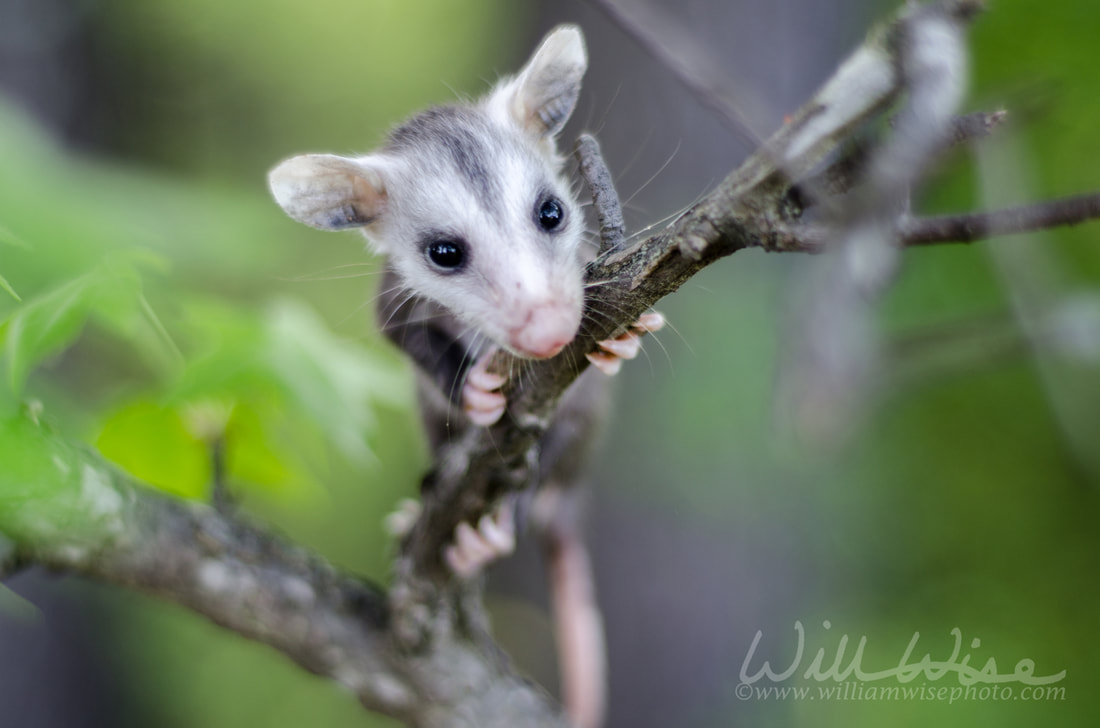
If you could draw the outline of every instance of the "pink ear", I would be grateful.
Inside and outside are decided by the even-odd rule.
[[[269,187],[275,199],[288,215],[294,219],[315,228],[332,231],[368,225],[383,213],[387,200],[381,173],[367,159],[355,160],[333,155],[310,154],[293,157],[281,163],[268,174]]]
[[[510,95],[508,109],[514,121],[536,137],[554,136],[560,132],[573,112],[580,92],[582,80],[587,67],[587,56],[583,35],[579,27],[572,25],[562,25],[551,31],[544,39],[527,64],[513,80],[497,92]]]

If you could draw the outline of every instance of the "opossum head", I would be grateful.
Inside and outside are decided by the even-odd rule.
[[[563,176],[555,139],[575,107],[587,61],[582,33],[575,26],[561,26],[548,34],[525,67],[517,75],[501,80],[487,96],[476,103],[432,108],[414,116],[395,129],[380,150],[362,157],[311,154],[290,158],[271,171],[268,182],[277,201],[293,219],[327,231],[361,227],[376,250],[387,256],[412,292],[438,302],[490,340],[523,357],[552,357],[573,339],[580,325],[583,296],[581,250],[584,217]]]

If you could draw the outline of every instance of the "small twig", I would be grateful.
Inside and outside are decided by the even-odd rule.
[[[900,245],[908,247],[931,245],[975,242],[994,237],[1074,225],[1100,218],[1100,191],[1087,194],[1001,209],[952,215],[910,218],[900,224],[898,241]],[[776,226],[771,237],[759,246],[773,252],[801,252],[816,253],[824,250],[831,232],[823,226],[806,224],[786,227]]]
[[[615,189],[612,177],[602,156],[598,141],[588,133],[579,135],[574,149],[579,163],[580,172],[591,192],[600,230],[600,239],[599,254],[617,250],[622,246],[625,238],[625,225],[619,198]]]
[[[906,245],[913,246],[949,242],[971,242],[998,235],[1003,235],[1076,224],[1089,220],[1100,218],[1100,192],[984,212],[913,219],[901,226],[901,241]]]
[[[955,117],[952,122],[948,135],[951,146],[958,145],[989,136],[995,129],[1003,124],[1008,119],[1008,112],[1004,109],[991,112],[975,112]]]
[[[211,503],[218,512],[225,514],[232,512],[236,505],[236,501],[229,489],[226,478],[225,455],[225,438],[220,436],[210,441],[210,454],[212,478],[211,495]]]

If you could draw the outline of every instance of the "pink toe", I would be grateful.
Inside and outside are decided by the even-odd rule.
[[[640,339],[636,334],[628,333],[617,338],[599,342],[599,347],[605,351],[622,359],[634,359],[638,354],[641,347],[641,343]]]
[[[499,389],[505,383],[506,379],[504,376],[496,374],[477,368],[473,368],[467,373],[466,385],[472,385],[478,389],[486,391],[491,391]]]
[[[447,565],[455,575],[461,578],[468,578],[476,574],[478,570],[476,566],[472,564],[456,546],[451,545],[444,548],[444,559]]]
[[[666,320],[663,314],[654,311],[641,315],[634,325],[634,328],[649,332],[655,332],[660,330],[666,325]]]
[[[468,385],[463,388],[463,396],[465,408],[483,411],[489,411],[498,409],[502,407],[506,404],[506,397],[500,393],[490,392]]]
[[[479,522],[479,530],[486,543],[493,548],[495,559],[510,554],[514,549],[515,545],[514,532],[511,528],[507,528],[502,524],[496,521],[490,515],[484,515]]]
[[[613,355],[600,352],[593,352],[586,354],[586,358],[603,373],[610,376],[616,375],[620,370],[622,366],[622,359]]]

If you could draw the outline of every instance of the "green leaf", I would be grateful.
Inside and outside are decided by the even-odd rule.
[[[8,383],[13,392],[20,393],[31,370],[46,358],[66,348],[79,334],[90,317],[96,314],[107,320],[117,322],[136,299],[139,287],[136,277],[129,271],[111,271],[98,269],[69,282],[50,292],[36,297],[17,310],[3,325],[5,357]]]
[[[16,309],[0,326],[2,356],[8,387],[17,397],[21,392],[31,371],[45,360],[69,347],[80,334],[88,322],[92,321],[136,344],[147,360],[179,363],[180,356],[170,338],[142,295],[142,285],[134,263],[145,261],[143,256],[113,256],[88,272],[48,292],[35,296]]]
[[[277,403],[268,400],[237,404],[226,428],[227,450],[227,470],[232,482],[261,487],[268,492],[286,496],[320,492],[323,486],[314,475],[315,468],[310,468],[310,462],[323,459],[324,444],[319,435]]]
[[[381,352],[335,336],[315,313],[298,302],[284,300],[275,302],[259,318],[218,306],[198,305],[190,312],[201,337],[212,348],[189,365],[171,399],[186,401],[208,396],[233,398],[237,402],[273,397],[305,424],[318,429],[349,460],[361,462],[371,456],[368,439],[375,424],[374,409],[379,406],[408,407],[412,390],[407,372],[400,361]]]
[[[334,336],[315,313],[297,302],[282,300],[271,306],[267,314],[268,354],[266,361],[278,382],[284,387],[292,402],[326,432],[329,440],[350,460],[362,460],[370,455],[367,439],[375,425],[374,408],[379,405],[402,406],[408,404],[409,387],[405,378],[405,369],[375,352]]]
[[[207,446],[188,428],[180,411],[176,409],[163,407],[148,401],[137,401],[115,412],[107,419],[95,444],[102,454],[136,477],[164,491],[185,497],[202,498],[208,493],[211,474],[211,455]]]

